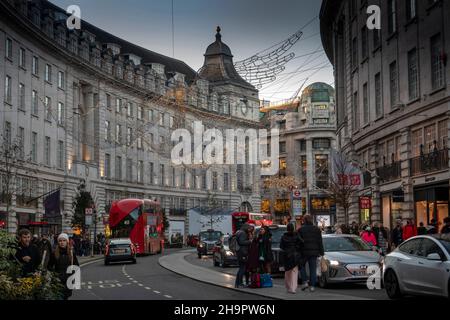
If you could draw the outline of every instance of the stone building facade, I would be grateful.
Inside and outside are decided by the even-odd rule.
[[[0,132],[8,143],[17,144],[20,148],[20,167],[13,177],[17,186],[13,192],[8,214],[3,196],[0,205],[0,221],[6,221],[9,231],[14,232],[21,227],[39,226],[43,222],[48,222],[44,208],[42,195],[60,188],[62,216],[50,227],[56,231],[67,230],[70,226],[73,214],[72,204],[79,183],[85,183],[94,200],[98,214],[106,214],[112,201],[125,198],[157,198],[168,215],[186,215],[186,210],[204,203],[211,192],[223,207],[237,210],[243,206],[259,211],[259,166],[232,166],[197,167],[173,166],[171,162],[171,135],[175,129],[186,128],[192,132],[193,121],[202,121],[205,128],[258,128],[259,114],[258,91],[239,77],[233,68],[231,51],[221,40],[220,32],[205,54],[205,65],[199,74],[182,61],[167,57],[135,45],[108,33],[84,21],[80,30],[69,31],[66,26],[67,15],[65,11],[47,1],[24,1],[0,1],[0,102]],[[223,73],[213,73],[216,63],[227,65]],[[102,229],[102,219],[97,228]],[[5,189],[4,178],[1,192]]]
[[[380,221],[391,228],[396,219],[412,218],[427,225],[433,218],[440,222],[449,215],[449,162],[450,68],[448,61],[450,50],[450,2],[437,0],[417,1],[390,0],[386,1],[362,1],[350,0],[342,1],[324,0],[320,14],[322,39],[325,50],[334,67],[337,111],[337,130],[338,146],[364,170],[365,189],[354,199],[350,214],[350,221]],[[381,10],[381,29],[369,30],[366,25],[368,17],[366,13],[368,5],[378,5]]]

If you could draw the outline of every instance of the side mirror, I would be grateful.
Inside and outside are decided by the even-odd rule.
[[[221,241],[217,241],[216,244],[216,246],[221,246],[222,244],[222,242]]]
[[[427,256],[427,260],[434,261],[442,261],[442,260],[439,254],[437,253],[432,253]]]

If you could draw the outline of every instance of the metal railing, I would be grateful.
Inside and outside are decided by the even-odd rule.
[[[448,161],[449,163],[448,148],[445,148],[441,150],[435,150],[428,154],[424,154],[418,157],[412,158],[410,160],[410,172],[411,176],[414,176],[447,169],[449,168]]]
[[[398,161],[392,163],[388,165],[384,165],[383,167],[377,168],[376,172],[382,182],[384,182],[396,180],[401,178],[401,163],[402,162]]]

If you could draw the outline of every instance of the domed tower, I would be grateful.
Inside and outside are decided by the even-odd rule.
[[[310,85],[303,90],[300,100],[299,112],[302,120],[308,120],[310,125],[335,125],[335,91],[333,87],[325,83],[318,82]]]
[[[205,59],[203,67],[199,71],[200,78],[208,81],[213,90],[223,97],[225,96],[229,102],[231,107],[231,115],[249,120],[257,121],[259,114],[258,110],[259,106],[258,90],[252,85],[246,81],[239,75],[234,66],[232,52],[228,45],[222,42],[221,28],[217,26],[216,41],[208,46],[204,55]]]

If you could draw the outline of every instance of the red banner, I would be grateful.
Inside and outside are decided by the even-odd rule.
[[[360,197],[360,209],[371,209],[372,205],[371,207],[371,198],[369,197]]]

